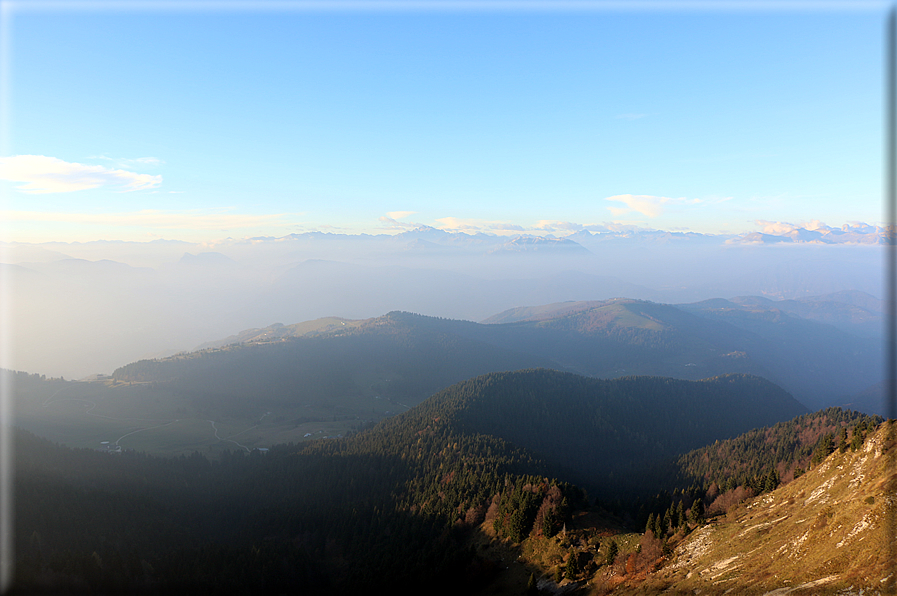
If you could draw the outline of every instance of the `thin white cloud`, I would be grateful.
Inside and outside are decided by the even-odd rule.
[[[189,212],[169,212],[157,210],[142,210],[134,212],[112,213],[78,213],[19,211],[0,211],[0,218],[8,222],[52,222],[85,225],[95,225],[119,227],[135,227],[161,229],[202,230],[227,230],[253,228],[265,226],[283,226],[291,223],[288,219],[292,214],[252,214]]]
[[[877,233],[881,231],[881,227],[861,222],[852,220],[842,225],[841,230],[845,232],[868,233]]]
[[[608,197],[604,200],[611,201],[620,202],[626,205],[625,207],[608,207],[612,214],[618,217],[630,212],[635,211],[640,213],[648,217],[657,217],[663,213],[663,205],[671,200],[666,197],[661,197],[646,195],[636,195],[626,194]]]
[[[817,219],[802,224],[802,227],[807,230],[814,231],[830,231],[834,229]]]
[[[652,228],[643,227],[636,224],[621,222],[610,222],[604,224],[610,232],[624,234],[634,232],[651,232],[656,230]]]
[[[647,195],[641,195],[623,194],[604,198],[608,201],[622,202],[627,207],[607,207],[613,215],[618,217],[628,213],[634,211],[651,218],[657,217],[663,214],[666,205],[692,205],[702,203],[701,199],[672,198]],[[727,200],[722,198],[720,201]]]
[[[794,231],[800,229],[800,226],[785,222],[777,222],[762,220],[756,220],[756,224],[761,227],[762,233],[772,235],[784,235]]]
[[[162,184],[162,175],[140,174],[120,169],[110,169],[97,165],[89,165],[65,161],[52,157],[36,155],[19,155],[0,158],[0,179],[15,182],[24,182],[17,189],[29,194],[66,193],[109,186],[118,188],[126,192],[151,189]]]
[[[394,211],[392,212],[387,212],[387,217],[393,220],[398,220],[417,213],[413,211]]]
[[[449,231],[481,231],[485,229],[489,229],[491,225],[500,222],[484,222],[479,220],[469,219],[464,219],[453,217],[446,217],[435,220],[439,223],[438,228]]]
[[[435,220],[439,223],[435,228],[449,232],[480,233],[485,233],[499,236],[516,235],[529,229],[528,227],[508,222],[498,221],[491,221],[468,218],[446,217]]]
[[[858,235],[876,235],[882,232],[882,227],[863,222],[853,221],[843,224],[840,228],[830,226],[816,219],[798,225],[787,222],[779,222],[763,220],[755,220],[755,224],[760,227],[763,234],[779,236],[793,235],[802,231],[820,232],[825,238],[843,236],[842,232]]]
[[[540,220],[535,227],[537,229],[551,232],[560,230],[572,232],[577,232],[585,228],[582,224],[571,222],[566,222],[547,220]]]

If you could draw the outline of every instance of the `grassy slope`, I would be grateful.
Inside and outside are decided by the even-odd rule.
[[[799,594],[839,594],[882,593],[891,569],[887,549],[897,550],[886,523],[896,517],[894,493],[897,488],[897,449],[895,443],[896,424],[885,423],[872,433],[858,451],[836,452],[797,480],[735,506],[727,513],[699,526],[690,523],[691,534],[678,533],[670,539],[671,554],[648,561],[638,554],[641,535],[633,533],[597,508],[576,513],[565,534],[547,538],[533,534],[519,545],[483,541],[494,534],[484,525],[476,546],[504,561],[514,561],[504,575],[482,590],[484,594],[520,594],[532,572],[544,590],[557,591],[556,574],[574,554],[585,564],[574,582],[564,579],[559,586],[589,594],[773,594],[780,596],[799,589]],[[610,541],[615,540],[620,553],[613,565],[605,564]]]
[[[694,531],[682,542],[660,570],[636,581],[625,581],[613,593],[658,593],[667,589],[677,593],[699,593],[784,594],[797,589],[813,594],[874,592],[885,589],[887,577],[893,579],[888,550],[893,550],[893,535],[887,524],[895,515],[895,424],[884,422],[857,452],[834,453],[820,465],[793,482],[736,507],[725,516]]]

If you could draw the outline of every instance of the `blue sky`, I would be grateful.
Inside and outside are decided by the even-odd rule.
[[[181,11],[122,2],[116,11],[78,4],[64,11],[27,2],[6,3],[4,60],[5,116],[0,147],[0,185],[5,238],[24,241],[147,240],[162,238],[198,241],[321,230],[348,233],[393,233],[421,223],[451,231],[554,234],[628,226],[713,233],[754,231],[768,222],[882,223],[883,9],[779,11],[721,10],[436,11],[416,10],[295,10]]]

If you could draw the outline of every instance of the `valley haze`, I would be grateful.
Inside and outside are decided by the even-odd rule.
[[[12,315],[12,331],[5,330],[13,352],[8,368],[73,379],[111,371],[131,361],[187,351],[246,329],[280,323],[289,324],[331,316],[362,320],[395,310],[479,322],[507,309],[572,301],[629,298],[672,304],[754,295],[772,300],[809,298],[853,289],[882,299],[885,231],[872,225],[848,225],[830,231],[791,230],[788,234],[717,235],[651,230],[580,232],[563,237],[453,233],[425,227],[392,235],[354,235],[322,233],[226,240],[198,244],[181,241],[4,243],[2,271]],[[865,333],[877,336],[874,324]]]

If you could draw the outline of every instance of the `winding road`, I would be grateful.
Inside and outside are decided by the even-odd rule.
[[[133,431],[121,436],[116,440],[114,444],[118,446],[119,445],[119,441],[126,437],[137,433],[162,427],[167,426],[176,422],[180,422],[179,418],[166,423],[150,427],[143,428]]]
[[[221,441],[226,441],[231,442],[244,449],[248,452],[252,450],[246,446],[234,441],[230,438],[223,438],[219,436],[217,426],[216,428],[215,422],[211,420],[207,420],[207,422],[211,423],[212,427],[214,430],[216,438]],[[236,434],[241,434],[259,425],[255,425]],[[230,435],[233,436],[238,436],[236,435]]]

